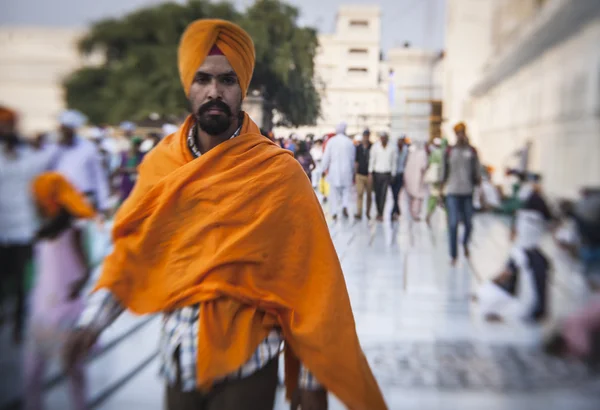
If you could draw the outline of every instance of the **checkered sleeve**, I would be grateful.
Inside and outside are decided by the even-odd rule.
[[[310,371],[303,365],[301,365],[300,371],[299,384],[299,388],[312,391],[320,390],[325,389],[318,381]]]
[[[102,331],[112,324],[125,309],[114,296],[111,292],[105,289],[101,289],[87,297],[84,309],[76,325],[77,328],[86,327],[90,327],[98,331]]]

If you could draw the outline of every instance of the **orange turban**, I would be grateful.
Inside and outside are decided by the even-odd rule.
[[[5,123],[9,123],[13,126],[16,122],[17,118],[16,112],[12,110],[7,107],[3,106],[0,106],[0,122]]]
[[[52,217],[56,216],[64,208],[73,216],[77,218],[91,218],[95,215],[95,211],[83,196],[60,174],[55,172],[48,172],[40,175],[33,181],[32,188],[33,194],[35,199],[45,216]]]
[[[253,73],[255,61],[255,51],[252,39],[242,28],[235,24],[224,20],[212,19],[200,19],[190,24],[185,31],[180,41],[178,56],[178,64],[181,81],[187,96],[196,72],[208,55],[213,46],[216,45],[226,57],[238,77],[242,92],[242,97],[245,98]]]
[[[457,132],[466,131],[466,124],[465,126],[464,122],[458,122],[454,127],[454,131]]]

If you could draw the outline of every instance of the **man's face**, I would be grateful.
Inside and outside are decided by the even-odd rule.
[[[61,136],[61,141],[66,143],[70,143],[73,140],[74,136],[74,131],[72,128],[62,125],[61,125],[59,129],[59,132]]]
[[[15,133],[15,128],[13,123],[12,122],[4,121],[0,121],[0,140],[4,140],[9,136]]]
[[[457,141],[463,143],[467,141],[467,138],[466,133],[464,130],[456,131]]]
[[[364,145],[368,145],[370,141],[370,133],[363,133],[362,138],[362,142]]]
[[[405,143],[405,139],[403,138],[399,138],[397,142],[399,150],[403,148]]]
[[[389,140],[388,136],[386,136],[384,135],[380,137],[381,142],[383,146],[386,146],[387,145]]]
[[[201,129],[210,135],[217,136],[228,130],[241,111],[242,94],[238,79],[233,69],[224,55],[214,55],[207,57],[196,73],[189,95],[192,111]]]

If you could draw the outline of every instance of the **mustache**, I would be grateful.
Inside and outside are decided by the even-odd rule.
[[[228,116],[232,116],[232,113],[230,108],[227,104],[220,100],[212,100],[202,105],[198,110],[198,115],[200,116],[212,109],[218,109],[222,111]]]

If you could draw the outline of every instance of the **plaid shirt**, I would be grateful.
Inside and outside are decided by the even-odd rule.
[[[183,391],[193,391],[196,387],[196,371],[198,358],[199,305],[193,305],[163,315],[159,352],[161,359],[161,368],[160,372],[170,385],[175,385],[177,378],[177,364],[179,364],[180,378]],[[98,330],[102,330],[109,326],[124,310],[122,306],[109,290],[102,289],[91,295],[79,322],[78,327],[90,326]],[[276,359],[282,350],[284,340],[280,330],[275,327],[259,345],[251,358],[237,370],[217,381],[235,380],[250,376],[264,367],[272,360]],[[299,383],[300,388],[311,390],[320,390],[322,386],[305,367],[301,365]],[[191,153],[196,157],[201,155],[196,143],[195,134],[196,128],[192,126],[187,140]],[[239,135],[241,126],[232,137]]]

